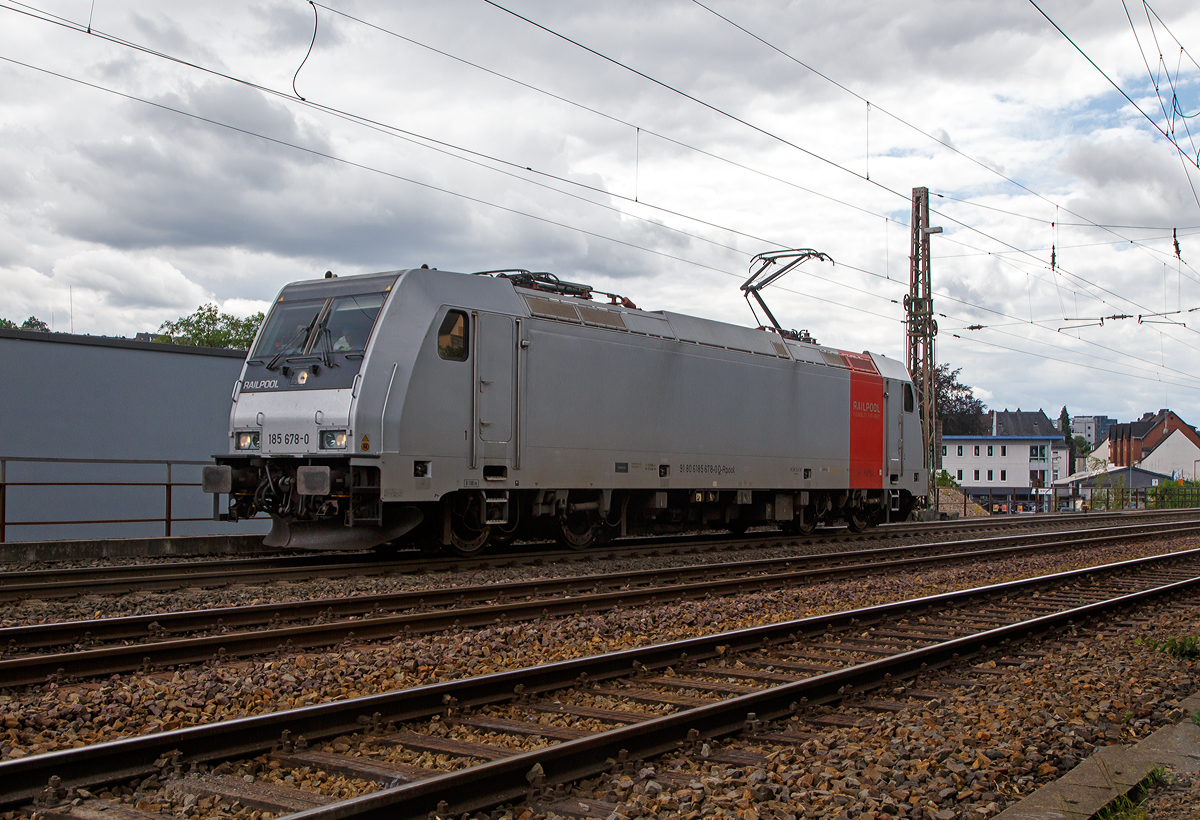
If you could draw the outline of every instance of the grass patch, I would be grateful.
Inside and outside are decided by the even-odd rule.
[[[1166,781],[1165,771],[1164,767],[1157,767],[1150,772],[1132,789],[1126,794],[1118,797],[1111,801],[1093,816],[1091,820],[1146,820],[1147,815],[1142,806],[1149,792],[1155,787]]]
[[[1172,635],[1161,642],[1151,638],[1137,639],[1136,643],[1145,646],[1153,651],[1158,651],[1172,656],[1178,660],[1185,661],[1200,659],[1200,636],[1192,635],[1178,638]]]

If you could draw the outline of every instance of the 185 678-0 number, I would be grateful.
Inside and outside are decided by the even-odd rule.
[[[291,433],[268,433],[267,437],[269,445],[307,445],[309,442],[309,434]]]

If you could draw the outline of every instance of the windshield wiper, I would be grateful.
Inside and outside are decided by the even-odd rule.
[[[300,342],[300,347],[302,352],[304,346],[302,341],[307,339],[313,328],[317,320],[318,316],[314,316],[308,326],[298,330],[294,337],[274,356],[266,366],[269,371],[273,371],[277,368],[279,360],[291,351],[291,355],[295,355],[297,351],[292,350]]]
[[[332,349],[331,332],[328,327],[328,319],[318,330],[320,342],[322,362],[327,367],[334,367],[338,366],[332,355]]]

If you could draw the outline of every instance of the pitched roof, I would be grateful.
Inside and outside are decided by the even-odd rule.
[[[1042,410],[1034,411],[992,411],[994,415],[993,434],[999,436],[1062,436],[1061,432],[1055,423],[1049,419]]]
[[[1146,412],[1139,420],[1124,424],[1114,424],[1109,433],[1110,438],[1131,438],[1136,440],[1143,439],[1158,426],[1164,424],[1173,413],[1168,409],[1161,409],[1156,413]],[[1179,419],[1184,427],[1196,432],[1194,428]],[[1147,454],[1151,451],[1147,450]]]

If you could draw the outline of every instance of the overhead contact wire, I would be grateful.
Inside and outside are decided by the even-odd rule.
[[[368,170],[373,171],[384,174],[389,176],[416,184],[446,193],[457,196],[461,196],[466,199],[477,202],[481,204],[499,208],[503,210],[511,211],[511,212],[531,218],[546,222],[561,227],[571,230],[577,230],[583,233],[612,241],[629,246],[629,247],[641,250],[663,256],[669,258],[684,262],[688,264],[693,264],[703,268],[726,274],[732,276],[737,276],[737,274],[731,274],[718,268],[716,268],[689,260],[659,251],[657,251],[639,246],[632,243],[629,243],[622,240],[617,240],[603,235],[577,228],[573,226],[567,225],[564,223],[558,223],[553,220],[549,220],[545,218],[508,208],[504,206],[499,206],[489,202],[464,195],[451,191],[433,186],[414,180],[394,174],[376,169],[356,163],[351,162],[337,157],[329,156],[329,158],[335,161],[341,162]],[[115,43],[136,49],[166,59],[209,73],[219,76],[223,77],[232,81],[241,83],[265,92],[271,94],[275,94],[278,96],[282,96],[286,99],[294,99],[289,97],[287,95],[281,95],[277,92],[272,89],[267,88],[245,80],[228,75],[194,64],[188,62],[171,56],[160,52],[156,52],[150,49],[140,46],[136,44],[121,40],[117,38],[106,35],[101,35],[103,39],[107,39]],[[327,106],[323,106],[318,104],[312,104],[314,108],[326,111],[333,114],[342,116],[356,122],[363,123],[369,123],[372,121],[365,120],[365,118],[339,111],[337,109],[333,109]],[[818,299],[822,301],[839,306],[861,311],[872,315],[876,315],[887,319],[894,320],[893,317],[888,317],[881,314],[876,314],[870,311],[867,311],[850,306],[839,303],[832,300],[822,299]],[[952,220],[966,228],[980,233],[982,235],[994,241],[999,241],[999,240],[973,228],[973,227],[952,218]],[[306,149],[301,146],[295,146],[290,144],[283,141],[275,140],[272,138],[266,137],[262,138],[270,140],[277,142],[284,145],[288,145],[299,150],[312,151],[312,149]],[[739,233],[723,226],[718,226],[713,223],[706,223],[702,220],[696,220],[700,222],[719,228],[719,229],[728,230],[735,233]],[[963,302],[961,303],[965,305],[977,309],[989,310],[989,312],[994,312],[980,306],[972,305],[968,303]],[[392,130],[401,130],[399,129],[394,129],[394,127],[385,125],[386,124],[374,123],[380,127]],[[64,20],[68,27],[73,28],[77,28],[76,24]],[[469,149],[463,149],[457,146],[449,146],[457,150],[461,150],[472,153],[476,152],[470,152]],[[489,157],[486,155],[481,155],[493,161],[506,162],[493,157]],[[590,200],[582,200],[592,204],[599,205],[602,207],[608,207],[601,204]],[[224,127],[234,127],[224,124],[213,121],[209,121],[217,125]],[[681,218],[692,219],[694,220],[696,219],[694,218],[684,214],[678,214]],[[555,178],[560,180],[569,184],[577,184],[572,181],[554,177]],[[768,240],[763,240],[758,237],[752,237],[759,241],[766,241],[770,244],[779,244],[777,243],[772,243]],[[671,230],[679,230],[677,229],[672,229],[659,223],[651,223],[661,227],[665,227]],[[412,135],[419,139],[430,139],[419,135],[414,135]],[[825,161],[842,169],[842,167],[831,161]],[[601,190],[600,192],[604,193],[606,195],[614,195],[610,192]],[[1124,297],[1121,297],[1116,294],[1111,294],[1116,298],[1124,300]],[[73,80],[73,78],[66,77],[63,75],[54,75],[59,76],[69,80]],[[888,189],[884,186],[878,186],[893,193],[898,193]],[[183,114],[187,116],[196,116],[186,113],[188,112],[176,112]],[[830,282],[834,284],[844,284],[842,283],[838,283],[831,280],[823,280]],[[718,157],[715,155],[708,154],[715,158],[724,160],[724,158]],[[92,86],[101,90],[108,90],[98,86]],[[1015,251],[1020,252],[1020,249],[1010,246]],[[36,70],[44,70],[31,66],[27,66]],[[817,192],[811,192],[819,196],[825,196]],[[804,149],[800,148],[798,149],[807,153],[812,153],[807,151]],[[854,207],[859,210],[866,210],[857,207],[859,206],[849,206]],[[781,288],[781,290],[788,291],[790,292],[790,290],[786,288]],[[565,193],[567,192],[557,191],[557,189],[550,189],[555,190],[560,193]],[[329,9],[337,13],[341,13],[333,9]],[[254,135],[253,132],[244,132],[249,134]],[[604,116],[609,116],[603,114],[601,112],[597,112]],[[373,24],[365,23],[364,24],[373,26]],[[665,138],[670,141],[675,142],[669,138]],[[517,165],[514,163],[506,163],[512,165]],[[671,87],[664,84],[661,84],[669,88]],[[307,101],[303,101],[307,104],[311,104]],[[815,277],[819,279],[823,279],[823,277]],[[319,4],[313,3],[314,7]],[[14,9],[9,10],[19,11],[20,10]],[[153,103],[148,103],[152,105],[158,105]],[[120,94],[120,92],[111,92],[114,93]],[[847,171],[850,173],[855,173],[852,171]],[[63,20],[63,18],[58,18],[56,19]],[[55,72],[46,72],[52,74]],[[84,83],[86,85],[90,85],[92,84]],[[322,152],[313,152],[319,154]],[[849,204],[844,202],[840,204]],[[533,23],[534,26],[539,24]],[[540,28],[544,28],[545,27],[537,26]],[[590,48],[586,50],[592,51]],[[234,128],[236,130],[241,130],[243,129],[238,129]],[[787,142],[786,140],[782,140],[783,142]],[[747,169],[752,171],[755,169]],[[957,301],[961,302],[961,300],[953,300]],[[327,7],[322,5],[322,7],[327,8]],[[581,47],[586,49],[586,47],[582,46]],[[617,211],[623,214],[624,212]],[[493,6],[497,4],[492,3]],[[497,8],[503,8],[501,7],[497,6]],[[563,99],[566,101],[563,97],[559,99]],[[552,177],[554,175],[547,175]],[[671,212],[667,211],[670,213],[674,213],[676,212]],[[500,170],[498,169],[491,169],[494,170]],[[811,297],[814,298],[820,298],[818,297]],[[19,5],[25,5],[24,3]],[[36,17],[38,15],[32,15]],[[52,17],[55,15],[49,15]],[[569,39],[568,37],[563,39]],[[510,77],[505,79],[511,79]],[[548,91],[543,93],[549,93]],[[127,94],[122,96],[128,96]],[[719,110],[718,108],[713,110]],[[255,136],[261,136],[260,134]],[[451,145],[447,143],[443,144]],[[685,145],[684,147],[690,147]],[[707,153],[706,151],[701,153]],[[530,168],[525,170],[531,170]],[[529,179],[524,181],[530,181]],[[599,190],[598,188],[593,190]],[[728,245],[723,247],[729,247]],[[858,270],[864,270],[859,268]],[[850,288],[856,290],[858,289],[852,288]],[[894,301],[893,299],[888,301]],[[44,18],[38,18],[41,19],[46,19]],[[516,82],[521,82],[519,81],[513,81]],[[138,99],[136,98],[131,98],[132,99]],[[590,187],[588,186],[582,186],[585,187]],[[711,241],[709,240],[703,240],[706,241]],[[871,274],[874,275],[879,275],[877,274]],[[785,182],[787,181],[779,180]],[[686,95],[690,97],[690,95]],[[566,195],[572,196],[568,194]],[[462,159],[461,157],[458,158]]]

